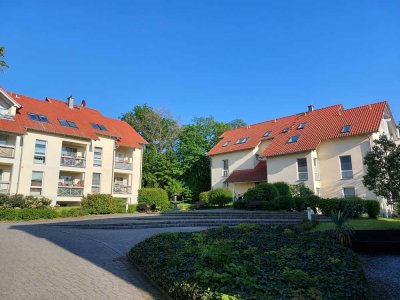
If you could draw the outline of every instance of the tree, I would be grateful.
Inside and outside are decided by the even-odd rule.
[[[10,67],[5,63],[7,62],[3,59],[5,56],[5,49],[4,47],[0,47],[0,71],[3,71],[5,67],[6,68]]]
[[[366,175],[363,178],[363,183],[369,190],[373,191],[377,196],[381,196],[387,199],[388,204],[392,204],[395,202],[399,202],[400,198],[400,146],[398,146],[385,135],[381,135],[379,139],[374,141],[375,144],[365,157],[364,159],[364,163],[367,167]]]
[[[245,122],[241,119],[236,119],[234,120],[230,122],[229,121],[229,125],[230,129],[234,129],[246,126],[247,125],[246,122]]]

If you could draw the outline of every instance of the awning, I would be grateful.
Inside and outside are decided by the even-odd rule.
[[[267,173],[266,162],[264,161],[260,161],[256,166],[254,169],[250,169],[236,170],[227,178],[226,182],[232,183],[245,182],[258,182],[267,181]]]

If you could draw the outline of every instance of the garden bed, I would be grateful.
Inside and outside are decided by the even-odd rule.
[[[248,225],[240,225],[234,228],[222,227],[197,233],[164,233],[145,240],[131,249],[129,256],[133,263],[153,280],[174,299],[274,299],[278,298],[317,299],[363,299],[367,297],[367,285],[364,273],[358,258],[351,250],[338,244],[329,232],[301,232],[299,228],[295,227]]]

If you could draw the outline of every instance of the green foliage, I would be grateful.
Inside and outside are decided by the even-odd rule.
[[[369,218],[377,218],[380,212],[380,203],[376,200],[364,200],[363,203],[365,212],[367,213]]]
[[[295,210],[301,212],[305,210],[307,208],[306,203],[306,198],[300,197],[295,197],[293,198],[294,202],[294,206]]]
[[[283,210],[290,211],[294,208],[295,204],[294,199],[290,196],[278,196],[273,201],[275,205],[279,210]]]
[[[170,207],[170,203],[168,199],[168,195],[166,191],[160,188],[143,188],[139,190],[138,195],[138,203],[143,204],[141,203],[145,204],[150,207],[153,205],[162,210],[167,209]]]
[[[199,195],[199,201],[201,201],[205,203],[208,203],[209,199],[209,191],[204,191],[206,192],[201,192]]]
[[[305,197],[304,196],[306,209],[308,207],[310,207],[315,213],[317,212],[316,207],[317,209],[317,202],[321,198],[315,195],[310,195]]]
[[[233,202],[233,207],[236,209],[245,209],[245,208],[247,201],[243,200],[237,200]]]
[[[76,217],[88,215],[89,213],[90,212],[85,209],[80,207],[63,207],[63,209],[56,209],[57,217],[65,218],[70,217]]]
[[[254,187],[249,189],[244,193],[243,197],[245,201],[262,201],[263,197],[263,194],[261,190]]]
[[[379,139],[374,141],[375,143],[371,151],[368,152],[364,159],[364,163],[367,167],[367,171],[363,178],[363,183],[369,190],[373,191],[376,195],[381,196],[388,200],[389,204],[400,201],[400,145],[396,145],[393,141],[389,140],[386,135],[381,135]]]
[[[0,209],[0,220],[14,221],[23,220],[47,219],[56,218],[57,214],[55,210],[54,209],[46,208],[27,208],[19,209],[11,208],[7,208],[5,209]]]
[[[8,68],[9,67],[6,62],[3,58],[5,57],[5,49],[4,47],[0,47],[0,71],[3,71],[5,67],[6,68]]]
[[[90,194],[82,198],[81,204],[82,208],[86,210],[91,214],[102,214],[121,213],[125,212],[125,201],[120,198],[115,198],[111,196],[113,195],[107,194]]]
[[[270,201],[274,200],[278,195],[279,197],[279,192],[275,185],[268,183],[260,183],[255,187],[256,189],[261,191],[262,195],[262,199],[260,200],[266,201]]]
[[[342,245],[347,246],[351,246],[352,242],[352,238],[354,235],[354,231],[352,227],[347,223],[347,219],[345,214],[341,211],[338,211],[333,214],[332,215],[331,219],[335,226],[334,229],[334,233],[337,239]]]
[[[309,197],[314,195],[313,191],[311,190],[302,182],[303,183],[300,183],[295,185],[291,185],[290,187],[291,191],[291,195],[294,197]]]
[[[43,197],[27,196],[24,198],[25,204],[25,206],[23,207],[30,208],[44,208],[49,207],[52,201],[50,199]]]
[[[366,299],[368,291],[367,282],[359,259],[352,251],[338,243],[331,232],[301,232],[297,227],[246,225],[233,228],[223,227],[195,233],[165,233],[154,236],[136,245],[129,253],[129,258],[153,280],[159,284],[174,299]]]
[[[190,201],[191,199],[191,192],[189,188],[182,181],[174,179],[170,179],[168,183],[165,187],[165,189],[168,193],[171,198],[173,199],[175,195],[177,196],[177,200],[183,200]]]
[[[28,196],[24,196],[20,194],[11,195],[11,196],[3,194],[0,194],[0,208],[47,208],[51,205],[51,200],[47,198],[43,197],[37,197],[29,195]]]
[[[316,202],[319,209],[320,209],[323,215],[330,216],[337,213],[339,211],[343,212],[345,216],[352,218],[356,218],[361,216],[364,211],[364,205],[363,202],[365,201],[359,198],[356,197],[352,198],[342,198],[320,199]]]
[[[137,204],[129,204],[128,207],[128,211],[126,212],[130,213],[134,213],[138,212],[138,209]]]
[[[13,194],[15,195],[11,195],[6,203],[5,207],[16,208],[24,208],[25,206],[25,199],[23,195],[19,194]]]
[[[276,187],[280,196],[292,196],[290,187],[287,183],[283,182],[276,182],[272,184]]]
[[[222,207],[231,202],[233,197],[232,191],[230,189],[226,188],[215,188],[217,189],[210,190],[208,196],[210,205],[217,205],[221,207]]]

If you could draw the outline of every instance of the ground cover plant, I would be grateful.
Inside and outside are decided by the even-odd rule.
[[[367,283],[359,259],[351,250],[339,244],[331,232],[303,232],[297,227],[292,227],[257,225],[240,225],[234,228],[222,227],[196,233],[164,233],[145,240],[132,248],[129,254],[131,261],[162,287],[173,299],[345,299],[365,299],[367,295]]]

